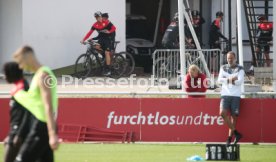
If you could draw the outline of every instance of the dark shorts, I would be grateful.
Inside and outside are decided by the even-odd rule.
[[[20,125],[12,123],[10,126],[10,131],[8,136],[9,136],[8,140],[9,139],[7,142],[8,145],[13,145],[13,141],[15,137],[19,132],[17,131],[19,131],[19,127]]]
[[[6,140],[6,144],[11,145],[13,145],[13,141],[15,136],[16,136],[16,132],[14,131],[12,131],[9,133],[9,137],[7,142]]]
[[[210,45],[210,49],[221,49],[221,48],[220,44],[217,44],[215,43]],[[211,55],[211,57],[215,57],[219,56],[219,52],[214,51],[210,53]]]
[[[43,162],[52,162],[54,161],[52,148],[50,148],[49,141],[48,133],[47,124],[36,119],[35,121],[34,119],[32,126],[31,125],[31,130],[27,136],[23,144],[20,149],[15,161],[18,162],[38,162],[36,161]]]
[[[220,109],[227,110],[229,110],[231,113],[231,115],[235,115],[237,116],[239,115],[240,107],[240,97],[232,96],[222,96],[221,98],[220,105]]]
[[[98,43],[101,44],[101,48],[105,51],[110,51],[114,49],[114,39],[110,38],[101,38],[103,39],[99,39]]]
[[[214,43],[210,44],[210,49],[221,49],[221,45],[217,43]]]
[[[261,50],[263,47],[264,52],[269,52],[270,50],[270,46],[267,41],[259,43],[258,42],[257,47]]]
[[[175,40],[166,40],[164,41],[163,39],[162,44],[162,49],[177,49],[181,48],[179,47],[179,43],[174,41]]]

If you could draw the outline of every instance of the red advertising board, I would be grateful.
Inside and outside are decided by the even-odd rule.
[[[0,97],[0,141],[2,141],[5,137],[6,136],[9,129],[9,99],[1,99]]]
[[[192,98],[182,99],[160,98],[61,98],[59,106],[58,121],[59,124],[68,124],[92,126],[98,128],[103,128],[113,130],[131,131],[135,132],[135,139],[141,141],[189,142],[224,142],[227,136],[228,130],[222,119],[218,114],[219,110],[219,99]],[[242,142],[276,142],[276,129],[273,123],[276,123],[276,118],[272,117],[276,112],[276,99],[242,99],[241,104],[241,109],[237,127],[243,134]],[[8,127],[8,99],[0,99],[0,103],[1,107],[0,112],[1,116],[0,121],[0,140],[2,140],[7,133]]]

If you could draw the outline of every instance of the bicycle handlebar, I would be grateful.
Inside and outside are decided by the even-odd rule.
[[[85,45],[89,44],[92,45],[100,45],[97,41],[90,39],[89,40],[82,43]]]

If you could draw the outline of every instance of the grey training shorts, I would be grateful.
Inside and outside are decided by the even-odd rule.
[[[240,97],[232,96],[221,96],[220,107],[220,109],[223,109],[230,110],[232,116],[233,115],[239,116],[237,115],[239,115],[240,103]]]

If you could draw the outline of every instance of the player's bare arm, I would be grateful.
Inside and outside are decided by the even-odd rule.
[[[50,83],[44,82],[49,76],[47,73],[42,73],[40,77],[39,83],[40,91],[41,89],[41,94],[44,105],[47,122],[48,131],[49,135],[49,143],[52,149],[55,150],[58,148],[58,139],[56,130],[56,126],[54,116],[52,102],[51,91],[50,86],[51,88]]]

